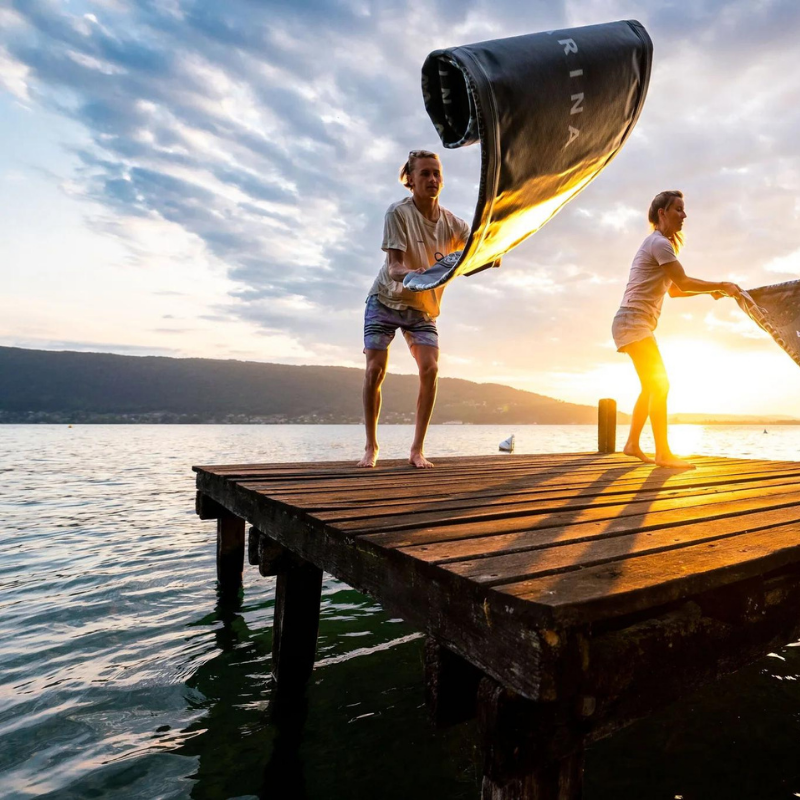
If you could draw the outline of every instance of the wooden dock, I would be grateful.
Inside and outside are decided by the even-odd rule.
[[[653,468],[620,455],[565,454],[440,458],[434,470],[412,470],[403,462],[385,462],[370,472],[337,462],[196,467],[200,518],[218,520],[218,576],[223,590],[239,590],[245,549],[263,575],[277,575],[273,664],[279,692],[301,689],[313,668],[323,570],[370,596],[426,634],[426,688],[430,707],[438,723],[454,722],[477,712],[485,756],[483,791],[484,800],[572,800],[580,797],[584,747],[717,677],[737,669],[800,635],[800,463],[703,457],[695,459],[697,470],[682,472]],[[245,521],[253,526],[246,546]]]

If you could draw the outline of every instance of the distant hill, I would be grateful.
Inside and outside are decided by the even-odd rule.
[[[98,353],[46,351],[0,347],[0,422],[115,422],[210,423],[243,422],[266,423],[357,423],[362,420],[361,395],[363,372],[359,369],[323,366],[296,366],[227,360],[124,356]],[[596,407],[572,404],[498,384],[483,384],[445,377],[440,382],[433,422],[520,424],[597,424]],[[418,384],[416,375],[388,375],[385,384],[382,422],[413,422]]]

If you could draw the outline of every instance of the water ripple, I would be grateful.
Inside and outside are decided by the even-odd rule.
[[[263,797],[283,770],[302,770],[308,798],[397,797],[475,797],[479,779],[474,742],[468,729],[444,734],[430,730],[422,708],[419,635],[367,598],[326,576],[323,591],[317,667],[311,682],[302,736],[277,724],[269,712],[274,579],[261,579],[248,568],[244,599],[232,605],[217,600],[214,577],[214,526],[195,517],[193,463],[208,463],[358,458],[362,431],[350,426],[15,426],[0,426],[1,513],[4,520],[4,544],[0,567],[0,779],[4,798],[191,798]],[[800,429],[787,428],[771,438],[769,454],[754,431],[722,428],[695,433],[696,449],[729,454],[795,459],[800,449]],[[779,704],[785,719],[800,719],[800,649],[785,648],[768,672],[751,675],[750,693]],[[441,455],[493,453],[508,431],[491,426],[433,427],[428,450]],[[591,451],[597,432],[590,426],[538,426],[516,431],[519,452]],[[382,449],[387,458],[403,457],[410,432],[405,425],[388,427]],[[294,737],[303,744],[304,768],[287,742]]]

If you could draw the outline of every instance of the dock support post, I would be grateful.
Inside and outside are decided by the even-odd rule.
[[[217,518],[217,578],[221,591],[226,593],[238,592],[242,585],[242,577],[244,561],[245,539],[245,520],[226,512],[220,514]]]
[[[475,716],[478,686],[483,675],[479,669],[437,641],[432,636],[428,636],[425,641],[424,656],[426,705],[435,726],[441,728],[468,720]]]
[[[577,726],[570,723],[570,715],[548,704],[538,704],[518,696],[487,677],[481,681],[478,697],[478,723],[484,751],[484,775],[482,785],[482,800],[581,800],[584,750],[582,736]]]
[[[319,623],[322,579],[322,570],[310,563],[305,561],[277,575],[273,635],[273,675],[280,693],[287,691],[295,692],[303,689],[312,672],[315,658]]]
[[[602,399],[599,401],[598,414],[598,452],[612,454],[616,452],[616,431],[617,409],[615,400],[611,399]]]

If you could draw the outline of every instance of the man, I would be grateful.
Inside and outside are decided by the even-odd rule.
[[[366,435],[365,454],[357,466],[374,468],[378,457],[377,427],[381,405],[381,386],[386,373],[388,350],[398,327],[402,331],[418,367],[420,383],[416,412],[415,433],[408,462],[416,468],[430,468],[434,465],[424,457],[423,446],[436,397],[438,369],[438,336],[436,324],[443,287],[422,292],[413,292],[404,288],[403,279],[410,272],[424,272],[441,257],[464,247],[470,232],[468,224],[439,205],[438,199],[443,185],[442,169],[438,156],[431,151],[413,150],[400,172],[400,181],[411,191],[411,196],[390,206],[386,214],[382,247],[386,254],[385,261],[369,293],[366,303],[364,335],[366,367],[363,395]]]

